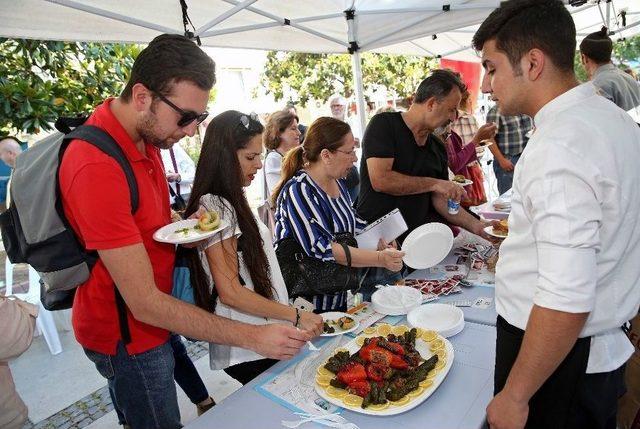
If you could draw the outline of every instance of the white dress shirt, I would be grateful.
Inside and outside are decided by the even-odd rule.
[[[586,83],[566,92],[545,105],[534,118],[536,129],[515,168],[508,237],[502,244],[496,271],[496,311],[509,323],[524,330],[533,305],[570,313],[590,313],[580,337],[592,336],[587,373],[607,372],[617,369],[630,357],[634,349],[620,327],[637,314],[640,301],[640,187],[640,129],[624,111],[598,95],[593,83]]]

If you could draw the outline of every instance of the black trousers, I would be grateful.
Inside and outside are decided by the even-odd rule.
[[[557,429],[616,429],[617,400],[624,392],[624,365],[618,369],[607,373],[586,374],[587,363],[589,358],[590,338],[579,338],[565,359],[556,370],[534,395],[529,402],[529,415],[526,428]],[[497,325],[496,358],[494,381],[494,393],[496,394],[504,388],[507,378],[519,352],[525,332],[506,322],[502,317],[498,316]]]
[[[246,384],[278,362],[278,360],[264,358],[259,360],[245,362],[234,365],[224,369],[227,374],[238,381],[243,385]]]

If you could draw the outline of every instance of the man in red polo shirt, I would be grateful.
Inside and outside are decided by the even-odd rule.
[[[267,357],[285,359],[294,356],[310,337],[308,333],[286,325],[249,325],[221,318],[170,296],[175,252],[174,246],[153,241],[152,235],[157,229],[171,222],[167,186],[159,150],[169,148],[186,135],[193,136],[199,123],[208,115],[205,111],[210,90],[215,82],[215,66],[212,60],[190,40],[178,35],[163,35],[154,39],[135,61],[128,83],[119,97],[107,100],[97,108],[87,123],[104,129],[119,143],[131,165],[139,187],[139,207],[135,215],[131,214],[129,189],[122,169],[115,160],[88,144],[74,143],[68,148],[61,163],[59,178],[64,211],[71,225],[86,248],[98,250],[99,258],[88,281],[78,288],[74,302],[73,325],[76,338],[98,370],[107,380],[116,405],[132,428],[181,428],[173,373],[174,360],[168,332],[175,332],[193,338],[251,349]],[[115,301],[115,286],[125,300],[131,341],[126,344],[122,339]]]

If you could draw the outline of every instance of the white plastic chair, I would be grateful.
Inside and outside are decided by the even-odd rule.
[[[56,355],[62,352],[62,348],[60,340],[53,317],[50,311],[46,310],[43,306],[40,300],[40,278],[36,270],[29,265],[29,288],[28,293],[14,294],[16,297],[28,302],[39,306],[39,314],[36,320],[36,324],[38,328],[43,335],[50,351],[52,355]],[[5,266],[6,295],[12,295],[13,289],[13,264],[6,257]]]

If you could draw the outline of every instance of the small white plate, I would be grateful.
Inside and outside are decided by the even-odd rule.
[[[330,325],[335,328],[335,333],[324,333],[320,335],[327,337],[333,336],[340,335],[356,330],[359,326],[359,322],[354,318],[354,316],[347,313],[341,312],[328,312],[320,314],[325,322],[330,320],[335,321],[342,317],[348,317],[354,320],[355,324],[349,329],[345,330],[341,330],[339,326],[335,325]]]
[[[407,320],[411,326],[428,330],[432,330],[437,332],[445,338],[455,335],[461,331],[464,326],[464,314],[460,308],[447,304],[436,304],[423,305],[411,311],[407,316]]]
[[[422,293],[417,289],[407,286],[389,286],[379,288],[371,297],[373,308],[377,313],[394,316],[407,314],[415,308],[421,305],[422,301]]]
[[[457,182],[452,180],[452,182],[456,184],[464,187],[470,185],[474,183],[472,180],[466,179],[465,182]]]
[[[493,232],[493,226],[489,226],[484,228],[484,232],[485,232],[489,235],[494,237],[503,239],[507,237],[507,235],[500,235]]]
[[[180,244],[190,243],[202,240],[210,237],[223,229],[227,226],[226,220],[221,220],[219,227],[210,231],[203,231],[194,228],[199,220],[195,219],[188,219],[169,224],[157,230],[153,236],[154,240],[165,243]],[[186,233],[182,230],[187,229]]]
[[[424,269],[429,268],[441,262],[449,253],[453,244],[453,234],[450,228],[444,224],[435,222],[425,224],[412,231],[405,239],[401,248],[405,253],[403,260],[410,267],[416,269]]]

